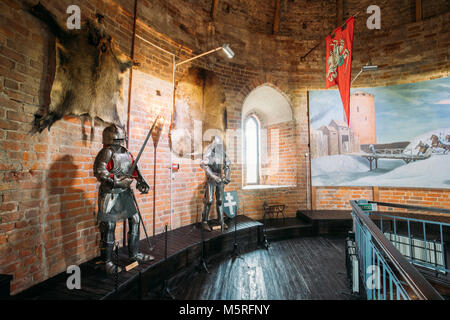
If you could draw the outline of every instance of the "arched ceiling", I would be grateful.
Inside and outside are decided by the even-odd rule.
[[[244,101],[242,113],[242,119],[245,119],[249,114],[256,113],[264,123],[264,125],[271,125],[279,123],[286,122],[293,120],[293,115],[291,106],[287,98],[274,88],[268,85],[263,85],[251,91]]]

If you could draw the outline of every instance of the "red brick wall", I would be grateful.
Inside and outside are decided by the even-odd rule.
[[[436,190],[430,189],[398,188],[379,188],[379,197],[380,201],[416,205],[423,206],[450,208],[450,190]]]
[[[350,210],[351,207],[348,200],[359,199],[364,199],[373,200],[373,193],[371,187],[316,187],[312,189],[315,194],[315,207],[313,204],[313,208],[317,210],[331,210],[335,209],[340,210]]]
[[[320,210],[338,209],[341,210],[352,210],[348,200],[363,199],[384,202],[407,204],[415,206],[423,206],[445,208],[450,208],[450,190],[414,188],[398,188],[376,187],[314,187],[315,197],[315,209]],[[390,208],[386,210],[401,210],[399,209]]]
[[[292,186],[296,184],[297,180],[297,147],[295,139],[295,125],[290,122],[285,123],[281,123],[268,126],[265,128],[267,133],[267,154],[269,157],[276,157],[278,161],[269,161],[267,167],[269,175],[265,184]]]
[[[48,89],[48,55],[54,43],[42,23],[23,10],[21,1],[1,1],[0,6],[0,181],[0,273],[12,274],[14,279],[10,290],[15,293],[65,270],[66,266],[83,262],[98,255],[98,233],[95,221],[97,182],[92,173],[92,162],[101,145],[101,124],[96,124],[94,141],[89,140],[90,126],[87,122],[83,132],[79,118],[67,117],[55,123],[50,132],[46,130],[40,134],[32,136],[29,132],[33,115],[44,102]],[[132,22],[130,18],[104,5],[86,3],[82,7],[82,14],[92,17],[97,10],[107,10],[106,22],[122,50],[130,52],[130,39],[129,30]],[[66,8],[73,1],[41,1],[59,17],[65,17]]]

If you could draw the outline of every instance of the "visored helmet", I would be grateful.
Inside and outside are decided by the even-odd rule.
[[[221,137],[218,135],[217,135],[213,137],[213,143],[215,143],[217,145],[223,145],[223,141]]]
[[[223,142],[222,138],[220,136],[216,135],[217,136],[214,136],[212,140],[212,144],[214,147],[215,153],[220,154],[222,154],[224,149]]]
[[[102,143],[108,145],[123,145],[123,144],[126,140],[126,135],[124,130],[120,127],[115,124],[112,124],[104,129],[103,132],[102,139]]]

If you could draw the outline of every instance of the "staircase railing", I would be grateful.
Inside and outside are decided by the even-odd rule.
[[[446,249],[444,237],[444,230],[450,230],[450,223],[439,221],[434,221],[391,214],[380,212],[370,212],[371,216],[379,218],[380,231],[385,234],[399,251],[413,264],[445,274],[449,273],[446,254]],[[374,203],[380,205],[408,209],[423,211],[430,211],[439,213],[450,214],[450,210],[446,209],[429,208],[369,201],[369,203]],[[402,222],[407,227],[402,230],[398,225]],[[413,226],[418,227],[414,230]]]
[[[360,273],[363,284],[368,300],[408,300],[412,299],[429,300],[439,300],[444,299],[436,290],[424,277],[399,251],[385,236],[382,232],[358,204],[355,200],[349,202],[352,207],[352,213],[354,224],[355,239]]]

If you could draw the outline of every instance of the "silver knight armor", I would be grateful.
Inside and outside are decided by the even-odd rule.
[[[204,210],[202,216],[202,227],[208,231],[212,231],[208,223],[208,219],[211,205],[213,201],[214,194],[215,192],[216,204],[216,209],[222,232],[228,227],[224,222],[224,217],[222,205],[224,194],[224,185],[229,183],[231,179],[231,171],[230,167],[231,163],[223,149],[223,144],[221,138],[216,136],[211,144],[206,149],[201,163],[201,167],[205,172],[206,176],[204,206]]]
[[[119,127],[115,125],[111,125],[104,129],[103,134],[103,142],[104,146],[96,157],[93,168],[95,176],[100,183],[98,198],[98,205],[99,209],[98,216],[100,223],[99,227],[101,235],[101,255],[106,264],[106,269],[107,273],[113,273],[116,267],[113,262],[114,233],[117,220],[128,219],[129,228],[128,237],[128,249],[130,259],[134,261],[148,261],[153,259],[152,256],[139,252],[139,225],[140,221],[131,187],[133,180],[137,180],[136,188],[142,193],[148,193],[149,187],[137,168],[130,176],[130,171],[134,160],[132,156],[123,145],[126,139],[124,131]]]

